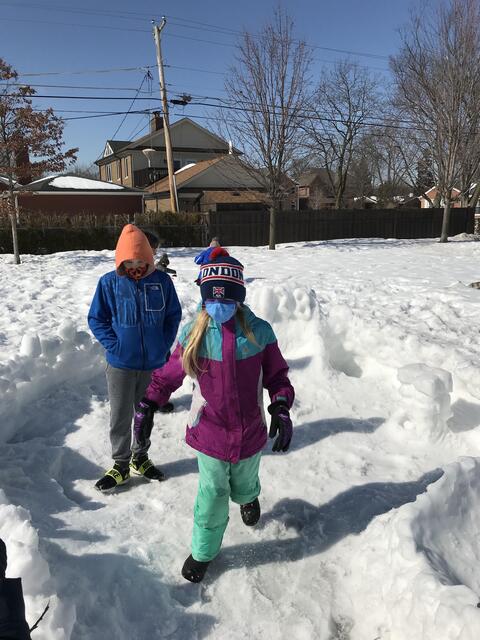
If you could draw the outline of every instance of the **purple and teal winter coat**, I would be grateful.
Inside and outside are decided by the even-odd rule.
[[[199,351],[199,365],[201,372],[194,381],[192,403],[186,431],[186,442],[196,450],[218,459],[234,463],[258,453],[266,444],[267,432],[263,407],[263,388],[267,389],[272,402],[283,399],[290,408],[294,399],[294,390],[288,378],[288,366],[280,352],[274,332],[268,322],[256,317],[248,307],[243,306],[245,317],[255,337],[257,345],[249,341],[234,317],[223,325],[210,320]],[[188,323],[182,331],[177,346],[169,361],[164,367],[153,372],[151,382],[145,395],[160,406],[167,402],[171,394],[182,385],[185,375],[182,364],[182,357],[193,323]]]

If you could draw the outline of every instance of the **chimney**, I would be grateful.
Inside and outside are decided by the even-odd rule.
[[[156,111],[155,111],[151,113],[150,126],[150,133],[153,133],[162,129],[163,127],[163,118],[160,112]]]
[[[17,182],[23,185],[29,184],[31,182],[32,178],[31,166],[29,156],[29,152],[28,148],[25,144],[24,146],[17,150],[15,159],[16,165],[16,176]]]

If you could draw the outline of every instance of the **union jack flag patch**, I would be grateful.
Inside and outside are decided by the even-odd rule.
[[[224,298],[225,296],[225,287],[215,286],[213,288],[213,297],[216,298]]]

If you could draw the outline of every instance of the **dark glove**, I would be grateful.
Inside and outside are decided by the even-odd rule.
[[[6,548],[5,544],[1,538],[0,540],[0,580],[4,579],[5,577],[6,570],[7,566],[7,555]]]
[[[137,442],[141,445],[145,445],[148,440],[149,440],[153,426],[153,420],[155,411],[158,409],[158,405],[153,401],[146,398],[141,399],[136,408],[134,418],[134,435]]]
[[[274,438],[277,436],[272,448],[273,453],[281,451],[286,452],[289,448],[293,433],[293,428],[288,407],[282,400],[272,403],[268,408],[268,410],[271,415],[271,420],[269,434],[269,438]]]

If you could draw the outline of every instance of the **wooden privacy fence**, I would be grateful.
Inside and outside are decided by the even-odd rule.
[[[369,210],[321,210],[281,211],[276,214],[276,243],[303,241],[326,240],[348,238],[434,238],[441,235],[443,209],[401,209]],[[210,237],[218,236],[223,245],[261,246],[269,243],[269,211],[226,211],[206,213]],[[474,233],[474,210],[465,208],[451,209],[451,214],[449,235],[456,235],[460,233]]]
[[[122,227],[85,227],[29,227],[19,226],[18,233],[20,252],[24,254],[46,254],[64,251],[81,250],[95,250],[114,249]],[[192,247],[206,246],[208,239],[208,230],[205,224],[196,223],[192,220],[192,225],[148,225],[148,230],[155,232],[158,236],[162,247],[175,247],[179,246]],[[13,253],[13,248],[11,232],[10,227],[0,225],[0,253]]]

